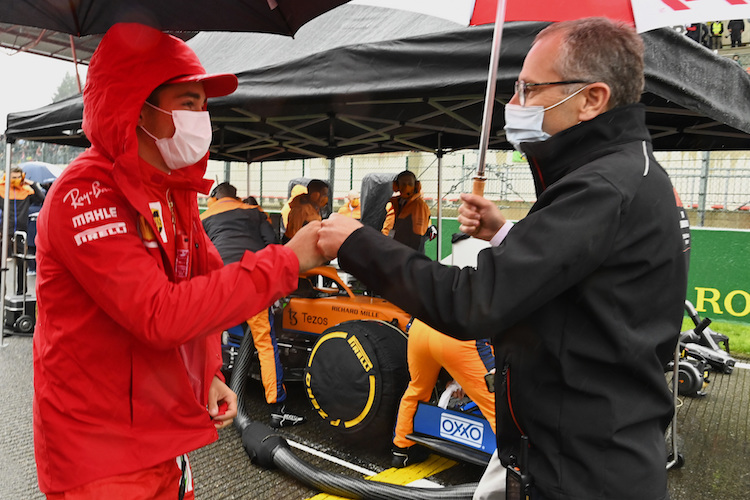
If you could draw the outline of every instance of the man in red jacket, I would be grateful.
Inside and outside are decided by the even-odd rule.
[[[238,85],[235,75],[207,75],[193,51],[183,41],[139,24],[118,24],[108,31],[92,58],[84,95],[83,129],[93,145],[69,166],[51,188],[38,220],[37,253],[37,295],[39,315],[34,338],[34,438],[39,487],[50,498],[193,498],[192,479],[186,453],[217,440],[217,429],[228,426],[237,412],[236,397],[222,379],[219,332],[257,313],[296,288],[298,272],[323,262],[314,249],[316,224],[298,234],[287,246],[271,246],[256,253],[246,252],[240,261],[225,267],[200,224],[196,192],[207,193],[212,182],[204,179],[212,130],[205,99],[232,93]]]

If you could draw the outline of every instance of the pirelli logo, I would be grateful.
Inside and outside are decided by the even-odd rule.
[[[355,336],[351,336],[347,341],[351,348],[354,353],[358,359],[365,371],[365,372],[369,372],[373,367],[372,361],[370,360],[361,344]]]
[[[79,233],[73,236],[78,247],[85,243],[114,235],[127,233],[127,228],[125,222],[117,222],[115,223],[107,224],[86,230]]]

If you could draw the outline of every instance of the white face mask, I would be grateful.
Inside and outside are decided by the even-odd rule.
[[[171,112],[162,109],[146,101],[149,106],[173,117],[175,132],[172,137],[159,139],[147,131],[144,127],[140,127],[147,135],[153,139],[167,166],[170,170],[175,170],[195,164],[203,158],[208,151],[212,138],[212,130],[209,113],[205,111],[175,110]]]
[[[562,104],[575,96],[584,90],[588,84],[555,104],[545,108],[541,106],[522,106],[514,104],[506,104],[504,113],[505,117],[505,125],[506,139],[513,145],[516,150],[520,151],[520,144],[524,142],[540,142],[548,139],[550,135],[542,129],[545,111],[552,109]]]

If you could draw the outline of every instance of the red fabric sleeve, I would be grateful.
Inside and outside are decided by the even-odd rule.
[[[226,266],[177,284],[170,282],[160,263],[147,251],[136,227],[137,214],[116,190],[98,185],[96,197],[90,196],[77,203],[71,203],[71,197],[57,195],[54,205],[50,207],[47,229],[50,246],[56,249],[55,257],[105,313],[142,341],[159,348],[175,347],[193,338],[218,331],[242,322],[296,288],[299,264],[293,252],[283,246],[273,245],[255,254],[246,253],[241,262]],[[69,193],[91,193],[92,183],[77,179],[59,187]],[[106,216],[95,224],[80,225],[81,216],[92,211]],[[209,245],[205,237],[198,244]]]

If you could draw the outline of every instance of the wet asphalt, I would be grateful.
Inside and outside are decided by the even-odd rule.
[[[704,398],[681,398],[677,415],[678,451],[684,458],[684,467],[669,471],[669,489],[672,500],[724,499],[743,500],[750,498],[750,370],[737,367],[731,375],[713,373]],[[32,341],[31,337],[7,336],[0,350],[0,413],[4,417],[0,430],[0,499],[44,499],[37,487],[33,447],[31,408],[32,402]],[[220,440],[191,454],[197,499],[306,499],[316,497],[318,492],[276,470],[267,470],[251,463],[242,447],[240,435],[234,426],[220,431]],[[374,472],[381,472],[389,468],[389,439],[373,439],[365,444],[353,444],[326,429],[326,424],[316,417],[305,397],[300,383],[289,383],[289,410],[306,415],[310,421],[304,425],[279,431],[285,437]],[[439,484],[459,484],[478,480],[482,471],[477,466],[457,464],[431,478]],[[265,422],[268,416],[259,381],[248,380],[246,395],[251,418]],[[326,470],[341,474],[360,476],[355,472],[295,449],[298,456]],[[671,448],[668,431],[666,443]],[[321,495],[316,498],[333,498]]]

